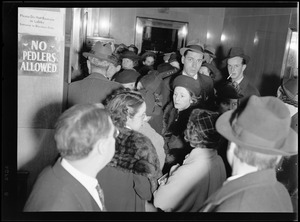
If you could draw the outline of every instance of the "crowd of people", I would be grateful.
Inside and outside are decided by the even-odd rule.
[[[158,64],[156,54],[150,50],[138,55],[138,48],[134,45],[119,44],[114,46],[97,41],[90,51],[82,54],[87,60],[89,75],[84,79],[70,83],[68,91],[68,108],[61,116],[56,124],[55,139],[60,156],[54,165],[46,168],[39,176],[25,205],[24,211],[71,211],[180,212],[295,212],[298,190],[296,175],[287,172],[286,165],[297,164],[297,142],[298,87],[295,91],[295,81],[287,83],[283,81],[278,91],[278,96],[260,96],[259,91],[244,74],[250,59],[240,47],[232,47],[223,62],[229,73],[222,73],[214,61],[216,57],[214,48],[197,40],[192,40],[186,46],[175,52],[169,52],[164,54],[162,63]]]

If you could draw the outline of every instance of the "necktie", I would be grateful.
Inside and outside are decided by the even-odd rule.
[[[99,184],[97,184],[96,189],[98,193],[100,200],[101,203],[103,207],[102,211],[106,211],[106,210],[104,202],[104,196],[103,191]]]
[[[240,91],[240,87],[238,83],[234,81],[232,83],[238,93],[240,93],[241,89]]]

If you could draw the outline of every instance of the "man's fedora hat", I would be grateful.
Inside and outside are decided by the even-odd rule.
[[[227,139],[244,148],[260,153],[272,155],[277,155],[288,156],[298,154],[298,141],[297,134],[290,126],[291,120],[289,110],[281,100],[274,96],[259,97],[252,95],[249,99],[242,113],[230,123],[231,116],[234,110],[227,111],[220,116],[216,123],[217,131]]]
[[[126,50],[128,51],[126,51],[120,55],[121,58],[124,59],[122,58],[127,58],[132,60],[135,61],[140,59],[140,56],[136,55],[133,51]]]
[[[116,63],[116,60],[112,58],[112,50],[110,45],[109,44],[103,45],[103,43],[99,41],[97,41],[92,47],[92,48],[90,52],[84,52],[83,55],[85,58],[92,57],[97,58],[103,60],[105,60],[112,63]]]
[[[203,54],[204,52],[204,47],[203,43],[198,40],[194,40],[190,41],[187,45],[187,47],[184,47],[180,49],[180,54],[183,56],[185,52],[185,51],[190,50],[194,52],[200,53]]]
[[[227,64],[227,60],[234,57],[239,57],[244,58],[247,65],[250,60],[250,57],[244,54],[244,52],[242,48],[238,47],[234,47],[232,48],[231,48],[227,57],[227,59],[226,57],[223,61],[223,63]]]
[[[205,45],[204,50],[204,52],[209,54],[212,58],[216,58],[215,52],[216,52],[215,48],[209,45]]]

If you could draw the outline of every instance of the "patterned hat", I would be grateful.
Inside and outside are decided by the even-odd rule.
[[[218,118],[220,114],[217,112],[201,109],[194,109],[191,114],[188,121],[187,128],[185,131],[185,140],[189,141],[192,146],[206,148],[216,148],[218,147],[221,136],[217,131],[215,125],[216,121]]]

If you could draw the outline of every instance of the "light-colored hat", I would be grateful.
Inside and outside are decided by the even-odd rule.
[[[273,155],[279,155],[288,156],[298,154],[298,141],[297,134],[294,130],[290,128],[291,119],[288,109],[282,101],[277,98],[272,96],[260,97],[254,95],[249,98],[244,110],[231,123],[230,120],[234,110],[227,111],[220,116],[216,123],[217,131],[227,139],[245,148],[256,152]]]
[[[109,44],[103,45],[103,43],[99,41],[97,41],[93,46],[90,52],[84,52],[83,55],[86,58],[90,57],[94,57],[103,60],[107,60],[105,61],[111,62],[115,64],[116,62],[117,61],[113,58],[111,46]]]
[[[198,40],[193,40],[188,43],[187,46],[188,47],[184,47],[180,49],[180,54],[183,56],[185,52],[185,51],[189,50],[203,54],[204,52],[204,44],[197,39]]]

